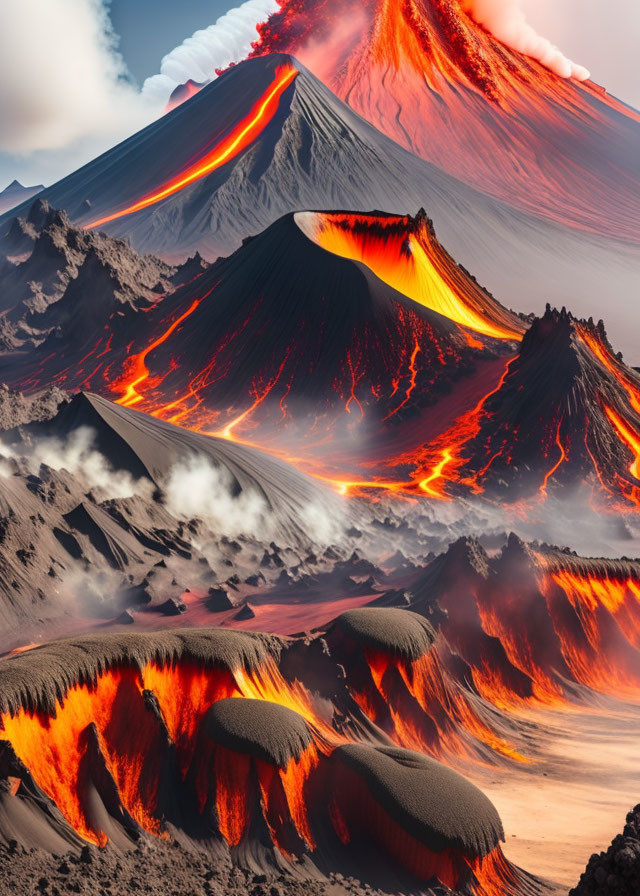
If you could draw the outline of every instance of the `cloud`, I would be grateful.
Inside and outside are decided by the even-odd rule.
[[[160,74],[150,77],[144,82],[142,95],[153,103],[166,103],[175,87],[190,80],[201,83],[214,79],[216,70],[228,67],[232,63],[240,61],[249,54],[252,42],[258,38],[257,26],[280,8],[276,0],[248,0],[237,8],[232,9],[207,28],[196,32],[163,58],[160,68]]]
[[[464,7],[474,20],[482,25],[504,44],[519,52],[538,60],[543,65],[563,78],[574,78],[578,80],[585,80],[591,76],[587,69],[571,61],[548,39],[540,35],[528,21],[523,8],[522,0],[465,0]]]
[[[144,125],[162,111],[161,107],[154,108],[148,97],[143,97],[127,77],[127,70],[116,48],[116,39],[102,0],[3,0],[0,4],[0,132],[0,151],[17,154],[60,149],[88,138],[106,138],[106,146]]]
[[[242,534],[266,537],[269,527],[269,510],[264,497],[255,491],[244,490],[236,494],[231,476],[226,469],[213,466],[209,460],[203,457],[193,457],[185,462],[175,465],[171,470],[164,486],[166,504],[170,513],[179,518],[200,518],[217,532],[231,536]]]

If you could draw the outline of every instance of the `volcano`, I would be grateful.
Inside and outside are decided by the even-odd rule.
[[[526,324],[494,300],[440,245],[424,212],[413,218],[382,215],[301,213],[285,217],[142,314],[127,317],[124,326],[117,316],[98,343],[67,342],[64,326],[27,357],[21,385],[45,378],[76,387],[92,382],[118,396],[118,402],[189,427],[232,435],[235,428],[259,418],[273,428],[306,420],[305,429],[326,414],[331,425],[337,417],[350,424],[362,420],[387,426],[418,416],[457,381],[472,376],[477,368],[515,351]],[[20,366],[12,359],[14,376]]]
[[[625,354],[637,350],[621,320],[633,310],[631,299],[636,287],[636,259],[632,243],[607,237],[595,227],[588,234],[492,197],[408,152],[353,111],[294,58],[286,54],[270,54],[234,66],[178,108],[41,193],[56,208],[65,209],[76,226],[103,228],[110,236],[127,237],[138,251],[161,254],[173,263],[197,251],[210,260],[236,250],[244,238],[258,233],[284,214],[306,209],[381,210],[391,213],[411,213],[424,206],[446,248],[503,302],[521,311],[542,313],[546,300],[560,306],[570,299],[581,316],[600,316],[603,293],[617,297],[609,312],[609,325]],[[462,131],[456,126],[429,128],[434,138],[449,140]],[[0,220],[0,237],[11,225],[11,216],[28,214],[25,204]],[[514,162],[496,167],[506,171],[519,168]],[[491,150],[487,163],[502,155]],[[485,157],[474,148],[473,159]]]
[[[69,626],[69,615],[85,619],[90,628],[97,620],[134,623],[127,611],[144,609],[143,621],[188,611],[185,601],[196,599],[206,619],[211,595],[228,608],[233,607],[224,582],[237,577],[227,588],[232,597],[242,577],[249,577],[263,558],[261,582],[278,576],[285,562],[299,566],[312,550],[320,553],[334,533],[358,520],[330,489],[280,460],[239,444],[194,433],[82,392],[69,401],[65,396],[53,418],[29,423],[3,434],[0,485],[2,548],[0,552],[0,615],[3,625],[3,650],[29,632],[33,639],[51,631],[52,626]],[[310,519],[315,521],[313,538],[308,533]],[[329,534],[316,538],[324,525]]]
[[[518,356],[507,364],[500,385],[477,406],[426,447],[415,476],[431,493],[447,491],[447,483],[457,482],[476,493],[486,492],[511,499],[537,493],[542,500],[554,489],[578,486],[588,480],[604,504],[632,513],[638,506],[639,493],[640,407],[640,380],[636,371],[626,366],[610,345],[602,322],[580,321],[567,312],[548,309],[543,317],[535,320],[523,338]]]
[[[293,53],[351,107],[400,144],[471,185],[537,215],[581,230],[635,243],[640,239],[640,115],[592,83],[561,77],[501,43],[472,18],[474,3],[463,0],[418,0],[404,3],[368,0],[359,9],[357,22],[349,18],[344,0],[330,0],[319,6],[310,0],[281,0],[281,9],[260,27],[254,55],[277,52]]]

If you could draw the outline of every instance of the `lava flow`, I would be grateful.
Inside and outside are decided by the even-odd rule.
[[[640,237],[638,142],[640,131],[638,114],[592,83],[561,78],[533,60],[503,45],[468,14],[468,4],[459,0],[369,0],[359,5],[357,20],[345,0],[328,0],[320,6],[311,0],[280,0],[280,9],[258,28],[260,36],[252,55],[280,52],[293,53],[357,112],[396,141],[464,181],[531,212],[580,229],[636,242]]]
[[[136,201],[132,205],[86,224],[85,229],[94,228],[153,205],[176,193],[235,158],[257,138],[277,112],[280,99],[299,72],[292,66],[281,66],[277,69],[274,82],[246,117],[240,121],[230,134],[205,156],[152,193]]]
[[[416,302],[471,330],[495,339],[520,341],[525,328],[520,320],[497,303],[462,272],[436,239],[434,230],[425,213],[421,212],[413,219],[408,217],[318,213],[298,213],[295,219],[303,231],[321,247],[337,255],[364,263],[383,281]]]
[[[164,814],[158,790],[168,743],[173,745],[178,773],[184,781],[194,761],[206,712],[216,702],[228,697],[249,698],[259,695],[261,700],[293,708],[318,730],[335,737],[332,728],[315,713],[308,692],[300,684],[287,685],[272,660],[265,658],[262,665],[254,670],[211,668],[186,661],[167,665],[151,660],[142,669],[116,668],[100,673],[93,684],[76,684],[56,701],[54,714],[23,709],[2,715],[0,739],[9,741],[39,787],[51,798],[74,829],[85,839],[103,846],[109,839],[93,809],[90,794],[95,776],[110,775],[122,809],[142,830],[163,837],[162,818]],[[159,709],[153,712],[151,699]],[[129,720],[138,720],[133,728]]]
[[[554,706],[577,699],[576,684],[601,694],[636,700],[640,692],[640,577],[637,568],[616,569],[614,562],[590,561],[574,564],[555,554],[531,553],[521,548],[504,555],[496,561],[491,578],[465,587],[463,600],[448,593],[439,598],[449,617],[443,627],[447,639],[470,666],[474,683],[483,697],[502,709],[524,704]]]

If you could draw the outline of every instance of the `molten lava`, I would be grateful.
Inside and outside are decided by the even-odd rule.
[[[461,271],[440,245],[426,217],[420,216],[414,221],[402,217],[347,214],[305,213],[296,215],[296,220],[307,235],[328,252],[366,264],[379,278],[402,294],[459,324],[481,334],[495,339],[520,341],[525,326],[514,316],[505,311],[467,277]]]
[[[566,684],[581,685],[598,693],[637,700],[640,690],[640,576],[630,570],[623,572],[596,567],[591,571],[560,563],[555,556],[535,554],[534,567],[513,572],[513,580],[494,575],[482,584],[445,594],[439,601],[449,615],[443,626],[445,637],[470,667],[474,684],[481,695],[501,710],[525,704],[533,705],[558,706],[576,698],[576,691]]]
[[[385,653],[368,649],[364,651],[370,679],[359,679],[352,688],[354,698],[365,714],[386,731],[400,746],[428,753],[436,758],[448,760],[467,759],[484,760],[490,751],[520,763],[530,762],[483,721],[465,692],[449,673],[447,668],[449,656],[446,646],[440,645],[413,662]]]
[[[281,9],[260,27],[253,55],[280,52],[293,53],[357,112],[396,141],[464,181],[525,210],[591,232],[637,241],[640,237],[638,146],[638,115],[593,84],[560,78],[533,60],[504,46],[468,15],[466,0],[364,0],[355,16],[346,0],[329,0],[319,5],[311,0],[280,0]],[[625,147],[621,153],[611,147]]]
[[[147,663],[141,671],[130,668],[114,668],[99,675],[93,684],[77,684],[56,702],[54,715],[20,709],[16,714],[4,713],[1,720],[0,739],[9,741],[39,787],[56,804],[67,821],[84,839],[102,846],[109,838],[95,820],[90,793],[94,759],[91,753],[91,731],[95,731],[100,756],[116,787],[121,806],[144,831],[163,837],[163,814],[158,802],[158,784],[165,760],[167,740],[174,748],[178,772],[184,782],[194,764],[200,810],[204,809],[212,770],[197,756],[204,717],[211,704],[228,697],[257,697],[290,707],[307,719],[311,729],[337,743],[340,739],[326,720],[319,716],[306,689],[300,683],[287,684],[272,660],[252,672],[241,669],[208,668],[188,661],[164,665],[155,661]],[[247,775],[238,766],[239,759],[230,760],[216,757],[215,770],[226,783],[218,789],[221,832],[230,844],[238,842],[244,830],[242,807]],[[310,844],[312,839],[301,792],[318,759],[312,750],[280,773],[282,795],[302,839]],[[150,710],[146,695],[154,696],[160,716]]]
[[[278,109],[280,99],[299,72],[292,66],[281,66],[276,71],[276,76],[273,83],[245,118],[243,118],[227,137],[205,156],[150,194],[136,201],[132,205],[84,225],[86,229],[94,228],[153,205],[176,193],[235,158],[257,138],[275,115]]]

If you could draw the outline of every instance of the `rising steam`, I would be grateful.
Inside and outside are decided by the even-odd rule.
[[[573,78],[580,81],[587,80],[590,76],[589,70],[574,63],[546,38],[539,35],[527,20],[521,4],[521,0],[463,0],[463,8],[476,22],[482,25],[503,43],[515,50],[537,60],[544,66],[563,78]]]
[[[147,79],[143,86],[143,96],[149,100],[166,102],[175,88],[191,79],[196,82],[207,82],[216,77],[216,69],[222,69],[245,58],[251,52],[251,45],[258,37],[257,26],[280,8],[275,0],[248,0],[237,8],[232,9],[207,28],[196,32],[163,58],[161,65],[161,73]]]
[[[243,490],[236,494],[237,489],[228,471],[214,466],[205,457],[195,457],[173,467],[164,486],[167,508],[177,518],[201,518],[215,530],[228,535],[246,534],[253,535],[264,534],[269,522],[267,505],[263,497],[255,491]]]

